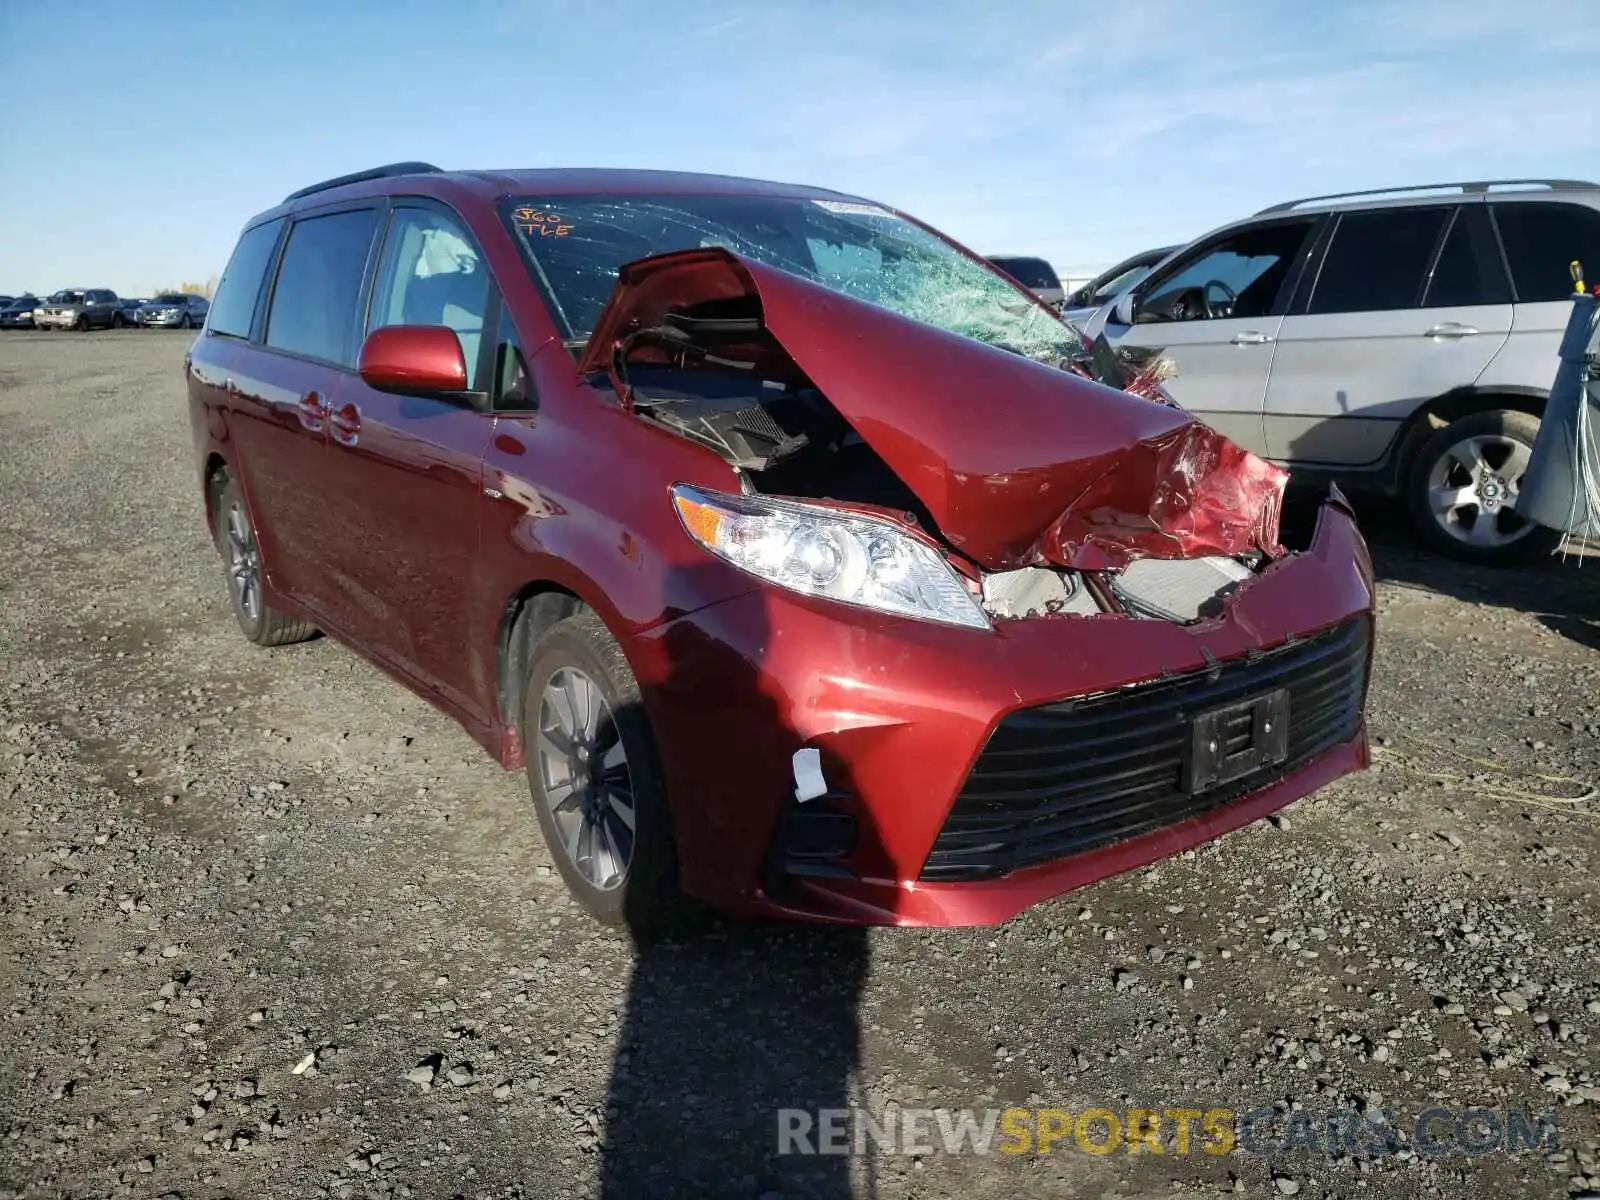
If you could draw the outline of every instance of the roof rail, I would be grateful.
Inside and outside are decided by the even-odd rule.
[[[1504,180],[1469,181],[1362,190],[1309,197],[1274,205],[1259,211],[1256,216],[1293,210],[1302,206],[1331,201],[1380,196],[1401,196],[1420,193],[1457,191],[1463,194],[1483,194],[1498,188],[1543,188],[1553,191],[1600,189],[1600,184],[1580,180],[1560,179],[1508,179]]]
[[[378,179],[416,174],[441,173],[441,168],[428,163],[417,161],[393,163],[328,179],[299,189],[288,194],[282,202],[287,203],[296,199],[340,186]]]

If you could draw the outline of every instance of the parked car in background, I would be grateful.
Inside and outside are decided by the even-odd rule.
[[[11,303],[17,297],[10,295],[0,295],[0,309],[2,309]]]
[[[535,818],[570,889],[601,920],[659,923],[682,891],[732,912],[904,925],[996,923],[1045,898],[1218,836],[1366,764],[1365,697],[1374,591],[1366,550],[1343,498],[1331,494],[1308,544],[1277,544],[1283,475],[1176,408],[1086,380],[1057,365],[1081,346],[1073,329],[1016,302],[1016,285],[945,238],[889,208],[823,189],[695,174],[597,170],[450,172],[401,163],[302,189],[246,225],[185,367],[198,480],[241,633],[266,647],[329,632],[454,716],[507,768],[525,766]]]
[[[209,302],[202,296],[186,293],[164,293],[142,304],[136,315],[136,321],[140,326],[187,329],[198,328],[203,325],[209,308]]]
[[[24,295],[13,299],[0,310],[0,329],[33,328],[33,312],[39,302],[37,298],[31,295]]]
[[[142,298],[118,297],[124,323],[131,325],[135,323],[137,311],[147,301]]]
[[[1053,266],[1043,258],[1018,256],[991,256],[988,261],[1014,280],[1031,291],[1049,306],[1059,309],[1064,294],[1061,282]]]
[[[1087,335],[1103,332],[1112,345],[1162,347],[1178,368],[1167,388],[1181,404],[1247,448],[1293,468],[1296,480],[1333,478],[1403,498],[1419,537],[1438,550],[1484,564],[1518,564],[1549,554],[1559,536],[1520,518],[1513,509],[1555,371],[1560,340],[1570,314],[1570,262],[1600,263],[1600,185],[1574,180],[1474,182],[1319,197],[1284,203],[1206,235],[1173,256],[1086,322]]]
[[[33,320],[37,329],[74,329],[85,331],[95,328],[114,328],[123,326],[126,322],[116,293],[108,289],[66,289],[53,294],[41,305],[35,308]]]
[[[1160,262],[1179,247],[1174,245],[1148,250],[1123,260],[1072,292],[1063,300],[1062,313],[1064,319],[1080,325],[1101,307],[1138,283]]]

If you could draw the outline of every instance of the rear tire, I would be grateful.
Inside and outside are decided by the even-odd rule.
[[[262,647],[275,647],[308,640],[318,632],[311,622],[285,613],[267,602],[263,588],[264,576],[255,529],[237,484],[224,474],[215,485],[213,512],[213,535],[223,559],[232,606],[241,631],[248,640]]]
[[[120,329],[127,323],[120,312],[113,315],[110,327],[114,329]]]
[[[618,643],[595,614],[587,608],[553,625],[535,645],[527,679],[522,728],[530,796],[549,851],[573,897],[598,921],[646,935],[683,923],[687,906],[677,883],[677,852],[655,740],[635,678]]]
[[[1429,548],[1462,561],[1493,567],[1526,565],[1548,556],[1560,545],[1561,533],[1520,519],[1513,508],[1540,424],[1538,417],[1517,410],[1501,409],[1467,415],[1436,431],[1421,447],[1411,465],[1407,488],[1408,507],[1414,531]]]

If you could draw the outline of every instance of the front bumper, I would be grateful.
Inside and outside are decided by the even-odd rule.
[[[33,318],[31,314],[25,316],[0,316],[0,328],[22,329],[27,328],[32,328],[34,324]]]
[[[33,323],[36,328],[72,328],[83,314],[76,312],[43,314],[35,312],[33,319]]]
[[[1358,713],[1335,743],[1226,802],[1121,840],[991,877],[952,883],[924,878],[924,867],[981,752],[1002,720],[1021,710],[1200,670],[1332,628],[1373,608],[1371,564],[1349,509],[1337,493],[1324,505],[1311,547],[1272,566],[1231,598],[1222,617],[1191,626],[1113,616],[1053,618],[999,623],[993,635],[865,613],[766,588],[701,609],[638,635],[626,646],[658,738],[675,823],[683,888],[726,911],[856,923],[911,925],[979,925],[1003,922],[1036,902],[1207,841],[1368,764],[1366,733]],[[847,816],[854,837],[800,863],[793,854],[792,754],[803,746],[819,749],[830,794],[814,804]]]
[[[135,314],[135,323],[141,326],[154,327],[177,328],[181,326],[182,314],[161,315],[148,314],[141,311]]]

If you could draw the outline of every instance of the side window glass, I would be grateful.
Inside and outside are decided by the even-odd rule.
[[[352,337],[364,271],[377,218],[376,209],[360,209],[297,220],[291,228],[273,291],[265,344],[346,366],[354,365]]]
[[[516,331],[508,313],[502,307],[499,324],[494,403],[496,408],[505,411],[529,411],[538,408],[537,398]]]
[[[1474,228],[1482,214],[1461,210],[1449,231],[1432,275],[1424,302],[1424,307],[1435,308],[1509,303],[1511,298],[1504,272],[1496,258],[1490,253],[1493,249]]]
[[[254,227],[243,234],[220,279],[208,317],[208,329],[212,332],[242,338],[250,336],[256,306],[265,274],[282,225],[280,220]]]
[[[1263,317],[1271,311],[1315,222],[1307,220],[1279,223],[1243,231],[1215,244],[1147,288],[1136,315],[1139,322]]]
[[[1582,263],[1588,280],[1600,277],[1600,213],[1581,205],[1523,202],[1501,202],[1492,206],[1516,289],[1518,303],[1566,300],[1574,290],[1569,265],[1574,259]]]
[[[1308,311],[1315,314],[1382,311],[1414,308],[1418,304],[1425,275],[1450,210],[1442,207],[1392,209],[1341,216],[1312,293]]]
[[[455,219],[434,209],[397,209],[394,214],[386,239],[369,317],[369,330],[395,324],[444,326],[452,330],[460,341],[472,389],[481,391],[483,382],[477,378],[489,289],[488,271],[470,237]]]

